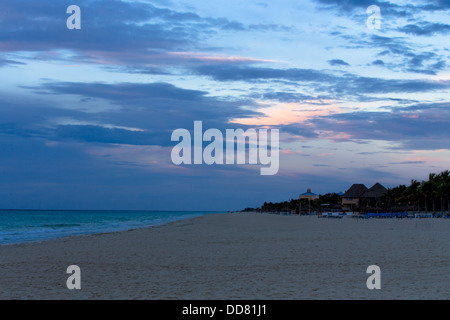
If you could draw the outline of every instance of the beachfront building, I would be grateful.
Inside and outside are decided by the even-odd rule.
[[[302,213],[301,202],[302,199],[307,199],[308,201],[308,205],[309,209],[308,210],[309,214],[311,214],[311,200],[314,200],[319,198],[318,194],[312,193],[310,188],[308,188],[306,193],[301,194],[299,197],[300,201],[299,200],[300,206],[299,211],[300,215]]]
[[[348,190],[342,196],[342,207],[343,211],[350,211],[352,212],[359,211],[366,208],[377,208],[379,200],[387,191],[387,189],[379,183],[377,183],[369,189],[363,184],[355,184]]]
[[[353,184],[350,189],[347,190],[342,197],[342,210],[345,211],[349,211],[353,212],[355,208],[359,207],[360,200],[362,197],[364,193],[368,191],[367,187],[363,184]]]

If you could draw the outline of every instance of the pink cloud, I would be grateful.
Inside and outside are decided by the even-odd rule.
[[[250,118],[236,118],[230,122],[246,125],[264,126],[262,125],[270,126],[296,124],[301,123],[306,126],[311,125],[307,123],[307,121],[316,117],[339,113],[343,110],[333,102],[335,101],[316,100],[314,101],[308,101],[300,103],[286,103],[276,102],[274,103],[260,102],[261,108],[255,110],[264,115]]]
[[[207,53],[193,52],[168,52],[168,55],[172,55],[177,57],[181,57],[183,59],[194,59],[202,61],[209,61],[221,63],[231,62],[238,63],[260,62],[263,63],[278,62],[282,61],[264,59],[260,59],[249,57],[232,56],[218,55],[212,55]]]

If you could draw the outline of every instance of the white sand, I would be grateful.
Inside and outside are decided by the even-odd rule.
[[[249,213],[209,215],[168,225],[125,232],[68,238],[38,243],[0,246],[0,299],[450,299],[450,282],[450,241],[450,220],[420,221],[416,228],[413,220],[330,220],[313,217],[283,216]],[[73,264],[80,266],[82,290],[72,292],[66,288],[67,267]],[[374,264],[381,267],[381,290],[368,290],[366,268]]]

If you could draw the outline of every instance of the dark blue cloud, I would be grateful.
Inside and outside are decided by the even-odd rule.
[[[109,84],[95,83],[73,83],[67,82],[57,83],[49,82],[37,87],[22,87],[45,97],[49,95],[73,97],[78,110],[67,110],[57,106],[52,108],[47,106],[27,106],[11,104],[10,108],[3,108],[0,114],[3,114],[1,132],[27,136],[34,136],[56,141],[78,141],[92,143],[169,146],[173,144],[170,139],[172,131],[179,128],[185,128],[192,131],[194,121],[199,120],[203,121],[205,128],[216,128],[221,129],[246,126],[233,125],[228,122],[235,117],[242,118],[260,115],[260,113],[247,109],[253,105],[256,110],[257,104],[248,99],[228,101],[208,96],[208,92],[184,89],[165,83],[134,84],[130,83]],[[98,107],[103,107],[97,111],[93,109],[87,109],[94,104]],[[105,108],[109,103],[120,108]],[[65,122],[57,122],[62,118]],[[23,112],[28,116],[22,117]]]
[[[391,162],[387,164],[394,165],[400,165],[417,164],[424,164],[427,162],[423,161],[405,161],[401,162]]]
[[[394,37],[389,37],[376,35],[372,35],[369,41],[359,41],[359,43],[366,45],[364,46],[383,49],[383,51],[379,53],[379,56],[384,56],[399,57],[403,60],[392,64],[384,65],[394,71],[401,70],[405,72],[409,72],[436,75],[445,65],[445,59],[448,58],[435,52],[415,50],[412,45],[407,43],[404,38]]]
[[[47,83],[40,87],[36,87],[36,89],[46,91],[50,93],[68,94],[94,98],[106,99],[121,103],[142,103],[150,99],[153,101],[170,99],[174,101],[199,101],[203,100],[207,92],[195,90],[188,90],[176,87],[174,85],[166,83],[124,83],[114,84],[92,83],[80,83],[63,82],[59,83]]]
[[[314,0],[323,8],[333,10],[337,10],[341,13],[350,14],[365,14],[368,7],[374,5],[380,7],[382,16],[387,16],[391,18],[399,18],[406,17],[410,18],[415,14],[425,11],[444,11],[450,8],[450,4],[448,0],[425,0],[399,4],[392,1],[368,0],[343,0],[339,1],[331,0]]]
[[[272,79],[276,79],[294,81],[317,82],[329,82],[336,78],[333,76],[321,71],[310,69],[279,69],[258,67],[244,66],[227,65],[218,65],[210,66],[208,65],[197,67],[196,72],[200,75],[208,76],[219,81],[252,81]]]
[[[368,48],[380,51],[376,54],[386,60],[383,66],[393,71],[398,72],[429,74],[435,75],[442,70],[442,65],[445,65],[448,58],[444,48],[438,49],[435,45],[433,50],[424,50],[423,46],[421,47],[412,42],[410,38],[402,37],[393,37],[380,34],[361,35],[361,37],[357,37],[339,32],[332,32],[331,35],[344,40],[348,42],[347,49],[357,50],[363,48]],[[387,63],[390,59],[393,63]]]
[[[352,137],[348,141],[367,140],[380,140],[396,142],[403,144],[403,149],[423,149],[427,150],[436,149],[447,149],[450,145],[450,114],[450,103],[417,104],[407,107],[398,107],[386,112],[368,112],[364,111],[349,113],[344,113],[320,117],[310,120],[310,124],[317,130],[326,130],[333,131],[337,133],[344,132]]]
[[[55,130],[52,135],[46,138],[52,138],[52,140],[69,141],[79,141],[91,143],[119,144],[134,145],[154,145],[167,146],[171,145],[170,136],[170,132],[164,132],[132,131],[124,129],[112,128],[108,128],[92,125],[60,125]]]
[[[422,22],[418,22],[414,24],[409,24],[399,28],[396,30],[398,31],[417,36],[432,36],[437,34],[441,34],[446,35],[450,33],[450,25],[441,23]]]
[[[152,5],[136,2],[125,2],[116,0],[86,1],[78,1],[77,5],[81,7],[82,19],[82,30],[68,30],[66,26],[66,19],[70,16],[66,13],[66,9],[73,1],[37,1],[27,0],[21,2],[6,0],[2,3],[3,9],[3,17],[0,21],[0,39],[3,43],[2,50],[15,51],[44,51],[56,49],[119,51],[135,50],[139,52],[148,48],[175,49],[197,39],[202,30],[196,32],[192,24],[186,22],[197,22],[199,17],[187,14],[178,14],[169,10],[156,8]],[[171,24],[160,22],[146,22],[159,18],[168,20],[172,23],[183,24],[184,28],[178,28]]]
[[[18,61],[2,58],[0,56],[0,67],[6,66],[25,65],[27,64],[19,61]]]
[[[332,66],[351,66],[348,63],[340,59],[331,59],[333,60],[329,60],[328,63]]]
[[[260,190],[253,190],[252,186],[257,184],[267,191],[276,184],[281,186],[273,196],[282,197],[297,181],[293,179],[267,179],[259,176],[259,170],[250,170],[236,166],[189,166],[182,169],[171,168],[170,154],[146,148],[140,149],[144,146],[172,146],[170,127],[192,129],[194,120],[205,120],[205,130],[210,122],[220,125],[212,127],[221,129],[225,126],[231,129],[234,125],[223,123],[227,120],[220,113],[237,113],[238,103],[221,101],[207,96],[205,91],[187,90],[160,83],[134,88],[132,84],[85,86],[75,83],[49,83],[45,86],[32,89],[41,91],[40,99],[22,99],[18,101],[9,96],[1,96],[0,121],[0,194],[0,208],[68,209],[131,209],[180,210],[184,209],[203,210],[239,209],[249,205],[249,201],[254,201],[259,205],[263,199]],[[50,95],[74,96],[100,105],[104,99],[123,107],[112,111],[91,111],[80,103],[79,110],[63,109],[61,105],[43,102]],[[130,155],[124,158],[114,158],[115,152],[126,155],[128,149],[119,148],[136,148],[157,159],[158,164],[147,163]],[[132,131],[115,127],[108,128],[101,124],[142,126],[146,131]],[[92,122],[100,125],[62,124],[52,121],[59,118],[72,119],[76,122]],[[205,108],[211,119],[201,119],[200,108]],[[151,118],[147,116],[153,108],[157,109]],[[128,94],[132,96],[128,101],[121,96]],[[91,150],[103,152],[92,155]],[[216,191],[219,180],[221,192]],[[219,112],[214,108],[225,109]],[[200,109],[193,111],[195,106]]]
[[[282,127],[282,131],[283,133],[287,133],[296,136],[300,136],[306,138],[318,138],[319,136],[317,132],[316,133],[315,128],[308,127],[301,124],[291,124],[287,125],[283,125]]]
[[[259,114],[250,110],[243,110],[242,105],[257,107],[251,100],[229,101],[208,96],[208,92],[204,91],[183,89],[167,83],[124,83],[112,84],[90,83],[49,83],[37,88],[53,94],[64,94],[77,95],[81,97],[107,100],[122,107],[119,117],[126,121],[126,113],[141,113],[142,119],[132,119],[128,125],[132,126],[150,122],[151,127],[166,127],[171,123],[176,124],[181,118],[190,121],[197,119],[219,123],[225,123],[233,117],[247,117]],[[114,111],[110,115],[114,115]]]
[[[332,96],[320,95],[311,95],[295,92],[275,91],[269,90],[262,93],[253,93],[249,95],[252,99],[275,100],[282,102],[292,103],[295,102],[301,102],[308,101],[309,104],[316,104],[323,105],[320,100],[332,99]]]
[[[243,81],[252,82],[264,80],[266,81],[275,80],[286,80],[290,81],[314,84],[314,90],[319,92],[353,96],[351,95],[371,94],[400,92],[404,93],[421,92],[425,92],[448,89],[450,84],[436,81],[422,80],[404,80],[373,78],[360,76],[353,74],[335,75],[324,71],[307,69],[277,69],[246,66],[222,65],[204,66],[196,68],[196,72],[200,75],[208,76],[218,81]]]
[[[389,1],[367,0],[344,0],[340,1],[328,0],[315,0],[319,5],[322,8],[330,10],[336,10],[342,14],[350,15],[355,15],[358,20],[360,16],[366,16],[366,9],[370,6],[375,5],[380,7],[382,16],[397,17],[397,18],[404,17],[411,17],[415,13],[421,10],[422,6],[416,6],[412,4],[403,5],[399,5]]]
[[[214,97],[204,85],[201,90],[184,89],[168,83],[81,83],[44,80],[39,84],[20,87],[28,94],[3,94],[0,98],[0,207],[131,209],[238,209],[245,206],[257,206],[268,200],[284,200],[287,194],[297,193],[299,182],[323,187],[323,192],[345,190],[352,182],[353,176],[333,177],[325,170],[319,175],[294,173],[288,176],[266,178],[237,166],[207,166],[172,168],[169,157],[163,153],[175,144],[169,140],[173,129],[181,128],[192,130],[194,120],[204,120],[204,128],[230,129],[245,126],[229,123],[230,119],[261,116],[256,99],[322,104],[321,99],[372,101],[377,94],[431,92],[449,89],[449,82],[414,79],[385,79],[342,72],[295,68],[283,69],[259,67],[256,59],[230,61],[186,54],[190,52],[217,52],[223,48],[205,46],[208,40],[225,31],[226,36],[238,32],[290,32],[293,28],[277,24],[249,24],[224,17],[210,18],[192,12],[167,8],[171,3],[164,0],[155,1],[81,0],[43,1],[27,0],[3,0],[0,12],[0,52],[27,52],[17,61],[19,55],[6,54],[0,58],[0,67],[20,66],[28,59],[66,59],[72,63],[86,62],[105,65],[112,71],[148,75],[166,75],[203,76],[221,82],[241,81],[253,84],[263,83],[269,89],[241,87],[242,97]],[[403,108],[384,108],[382,112],[357,112],[314,117],[305,124],[280,125],[280,130],[287,134],[312,140],[320,138],[319,131],[350,134],[350,141],[361,143],[368,140],[400,142],[405,150],[416,148],[449,148],[449,103],[404,105],[412,102],[407,99],[391,100],[398,104],[403,104]],[[380,58],[373,64],[399,71],[434,74],[447,68],[447,59],[441,51],[417,47],[401,37],[388,37],[382,33],[359,37],[334,33],[361,48],[376,48]],[[341,1],[318,0],[320,4],[346,14],[352,19],[366,17],[365,9],[372,4],[380,5],[383,15],[412,16],[422,4],[402,6],[385,1]],[[398,31],[423,37],[447,33],[446,29],[429,22],[417,23],[415,18]],[[74,3],[82,8],[82,30],[72,31],[66,29],[66,8]],[[127,154],[131,150],[144,150],[159,161],[157,165],[136,160],[131,156],[114,158],[118,154]],[[383,178],[392,179],[392,173],[368,169],[352,171],[371,180]],[[437,10],[448,2],[434,1],[428,3],[427,10]],[[347,66],[347,62],[335,58],[328,62],[334,66]],[[399,63],[394,67],[391,57],[398,57]],[[63,55],[50,56],[66,49]],[[319,161],[317,166],[330,165]],[[216,192],[219,180],[221,192]]]
[[[96,1],[80,0],[76,3],[81,9],[82,22],[80,30],[68,30],[66,26],[66,20],[69,16],[66,12],[66,8],[74,2],[69,0],[60,1],[44,0],[37,2],[33,0],[24,0],[20,2],[12,0],[3,0],[2,5],[2,11],[0,15],[0,31],[1,51],[44,51],[62,49],[69,49],[77,51],[85,51],[84,56],[86,60],[90,57],[98,55],[128,60],[127,55],[117,56],[115,52],[130,52],[135,53],[132,60],[136,62],[140,54],[155,53],[161,54],[161,51],[190,51],[200,48],[203,40],[221,30],[244,31],[288,31],[288,27],[272,24],[245,25],[236,21],[231,21],[226,18],[214,18],[202,17],[192,12],[180,12],[170,9],[157,7],[150,3],[113,0],[100,0]],[[142,61],[148,61],[148,57],[141,57]]]
[[[381,66],[385,65],[384,61],[379,59],[378,59],[374,61],[370,64],[377,66]]]
[[[443,11],[449,9],[450,9],[450,1],[446,0],[426,0],[428,1],[424,1],[424,3],[422,7],[420,7],[424,10],[431,11]]]
[[[411,53],[415,51],[412,48],[410,43],[406,42],[404,38],[400,37],[391,37],[378,35],[375,34],[366,39],[355,40],[357,44],[362,44],[369,47],[380,48],[384,49],[386,53],[383,53],[384,55],[388,53],[401,55]]]
[[[257,183],[268,189],[273,180],[268,179],[264,181],[252,172],[228,166],[227,179],[220,180],[221,192],[217,192],[217,182],[223,168],[215,167],[188,168],[194,170],[191,175],[181,174],[179,170],[159,171],[150,164],[140,166],[123,161],[112,161],[104,157],[94,157],[86,153],[82,145],[62,143],[50,146],[42,139],[33,139],[0,133],[0,146],[2,153],[0,160],[0,168],[8,168],[8,170],[0,170],[0,208],[45,209],[82,209],[131,210],[184,210],[188,208],[194,210],[236,210],[248,205],[249,199],[261,200],[259,192],[250,188]],[[275,195],[282,196],[292,184],[287,180],[284,185],[279,181],[280,188]],[[229,197],[223,197],[223,192],[227,193]]]
[[[327,6],[330,8],[339,8],[340,10],[347,11],[347,12],[355,10],[357,8],[361,8],[365,9],[371,5],[378,5],[382,4],[378,1],[368,0],[345,0],[341,1],[325,0],[316,0],[317,3]]]

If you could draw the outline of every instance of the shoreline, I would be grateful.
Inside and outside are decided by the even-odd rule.
[[[126,226],[130,221],[115,230],[110,228],[103,227],[103,230],[98,230],[94,231],[87,229],[74,231],[72,229],[72,233],[56,235],[39,238],[34,238],[30,237],[24,240],[14,240],[14,242],[10,242],[0,243],[0,247],[19,244],[36,243],[40,243],[48,241],[57,240],[72,237],[79,237],[91,235],[108,234],[108,233],[125,232],[138,229],[155,227],[164,225],[179,221],[181,221],[196,218],[206,214],[225,214],[226,212],[216,211],[218,212],[208,211],[201,212],[195,211],[186,211],[185,214],[193,214],[190,216],[173,217],[162,222],[147,223],[140,226]],[[27,234],[31,231],[35,233],[39,231],[38,229],[31,229],[33,230],[23,232],[23,234]],[[47,212],[50,210],[33,210],[37,212]],[[151,211],[125,211],[128,212],[153,212]],[[72,210],[75,212],[88,212],[86,211]],[[112,212],[110,211],[102,211],[98,210],[95,212]],[[57,232],[62,230],[55,229],[53,231]],[[116,210],[116,212],[125,212],[121,210]],[[19,211],[30,211],[28,210],[16,210]],[[173,211],[166,211],[169,213],[173,213]],[[3,210],[7,212],[12,210]],[[162,211],[153,211],[156,212],[164,212]],[[59,210],[55,210],[55,212],[59,212]]]
[[[153,225],[139,227],[128,229],[112,231],[90,233],[75,235],[60,236],[60,237],[48,239],[26,241],[22,242],[0,244],[0,248],[4,246],[17,246],[31,244],[37,244],[74,238],[93,237],[97,236],[113,234],[124,233],[137,230],[146,229],[150,229],[167,226],[179,222],[198,219],[204,215],[200,215],[194,217],[184,218]],[[316,215],[309,215],[287,214],[285,215],[277,213],[271,212],[261,212],[251,211],[247,212],[239,211],[232,211],[234,212],[212,213],[208,213],[208,215],[240,214],[268,215],[281,216],[289,216],[296,217],[313,219],[314,218],[327,220],[327,218],[331,220],[336,217],[323,217]],[[346,219],[358,219],[361,217],[355,216],[351,217],[346,217]],[[444,220],[448,218],[433,218],[433,221],[438,220]],[[407,217],[402,219],[409,220],[413,220],[414,218]],[[394,218],[390,218],[388,219],[398,220]],[[376,219],[368,219],[371,221]]]
[[[70,235],[47,239],[37,240],[33,240],[21,242],[0,244],[0,248],[8,246],[18,246],[36,244],[40,244],[49,242],[65,240],[65,239],[70,240],[75,240],[78,238],[91,237],[95,237],[105,235],[125,233],[138,230],[145,229],[151,229],[161,227],[168,226],[175,223],[184,221],[197,219],[202,217],[202,215],[198,216],[192,217],[170,221],[159,224],[145,226],[128,229],[111,231],[100,232],[90,233],[75,235]],[[211,215],[218,214],[226,214],[224,213],[211,213]]]
[[[416,227],[411,220],[318,219],[310,216],[284,216],[256,213],[239,212],[212,214],[175,221],[162,225],[108,233],[81,235],[30,243],[23,243],[0,246],[0,299],[153,299],[157,300],[188,299],[289,300],[298,299],[449,299],[450,278],[448,273],[450,252],[448,246],[450,223],[447,218],[431,225],[422,220]],[[368,290],[366,268],[372,264],[379,265],[382,271],[382,290]],[[68,290],[66,286],[68,265],[80,265],[82,290]]]

